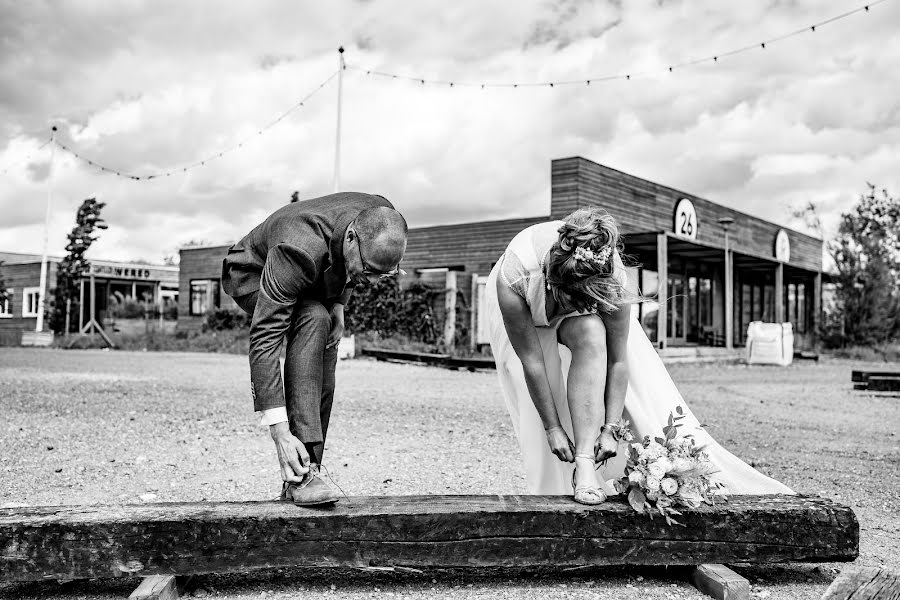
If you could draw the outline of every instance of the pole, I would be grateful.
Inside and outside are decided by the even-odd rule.
[[[725,334],[726,350],[733,350],[734,324],[733,291],[733,261],[729,244],[729,232],[726,226],[725,233]]]
[[[93,334],[95,329],[96,320],[96,295],[95,278],[93,272],[90,275],[90,322],[89,320],[90,328],[90,333]]]
[[[50,219],[53,187],[52,186],[54,154],[55,146],[54,139],[57,129],[54,125],[51,129],[50,150],[50,158],[48,174],[48,188],[43,240],[42,259],[41,263],[38,302],[38,311],[36,323],[35,332],[42,332],[44,324],[45,301],[47,284],[49,227]]]
[[[343,54],[345,49],[342,46],[338,48],[339,56],[338,87],[337,98],[337,112],[336,129],[335,156],[333,180],[333,192],[338,193],[340,186],[340,160],[341,154],[340,150],[341,136],[342,95],[342,87],[343,73],[345,66]]]

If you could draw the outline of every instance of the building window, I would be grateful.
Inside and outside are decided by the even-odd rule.
[[[12,318],[12,298],[15,290],[9,287],[6,291],[6,296],[0,299],[0,318]]]
[[[190,280],[190,315],[198,316],[206,314],[208,311],[219,307],[219,280]]]
[[[40,287],[28,287],[23,289],[22,317],[37,317],[38,315],[40,299]]]

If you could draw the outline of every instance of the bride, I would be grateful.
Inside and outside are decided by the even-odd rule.
[[[655,350],[632,314],[630,305],[643,299],[626,291],[626,272],[619,253],[620,238],[615,220],[601,208],[578,209],[563,220],[532,225],[517,234],[491,272],[486,289],[492,349],[504,397],[522,453],[530,494],[573,494],[575,502],[598,505],[614,492],[606,480],[623,475],[625,457],[616,455],[620,419],[629,419],[636,438],[659,436],[670,413],[680,406],[684,413],[682,433],[692,433],[719,471],[715,476],[726,485],[729,494],[793,493],[786,486],[757,472],[714,441],[688,409]]]

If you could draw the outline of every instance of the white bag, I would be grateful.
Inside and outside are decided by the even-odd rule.
[[[746,347],[748,364],[768,364],[785,366],[791,364],[793,357],[793,337],[792,324],[788,322],[780,324],[776,323],[765,323],[761,321],[753,321],[748,326]]]

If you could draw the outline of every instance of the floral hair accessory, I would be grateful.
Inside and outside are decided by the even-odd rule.
[[[576,247],[574,253],[575,260],[580,262],[585,261],[593,262],[601,266],[607,263],[612,253],[612,248],[607,245],[595,252],[588,248],[580,246]]]

